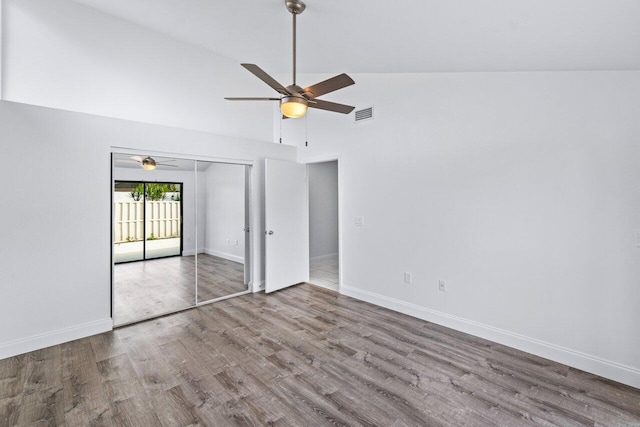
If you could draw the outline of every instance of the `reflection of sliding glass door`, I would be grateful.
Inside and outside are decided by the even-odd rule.
[[[182,220],[182,183],[144,183],[145,193],[145,259],[159,258],[173,256],[178,256],[182,254]]]
[[[117,263],[144,260],[144,195],[137,191],[138,182],[130,182],[116,181],[114,187],[114,262]]]
[[[119,263],[182,255],[183,244],[182,237],[182,183],[171,183],[131,181],[115,181],[114,190],[114,262]]]

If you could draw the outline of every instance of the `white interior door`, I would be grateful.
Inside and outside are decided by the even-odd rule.
[[[307,171],[307,165],[286,161],[267,159],[265,163],[265,216],[266,266],[265,289],[267,293],[309,280],[309,225]]]

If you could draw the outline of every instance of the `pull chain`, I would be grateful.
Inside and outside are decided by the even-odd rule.
[[[305,117],[305,147],[308,147],[308,122],[309,114],[308,111]]]

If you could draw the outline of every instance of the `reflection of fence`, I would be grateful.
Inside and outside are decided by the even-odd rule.
[[[115,202],[114,211],[114,243],[120,243],[130,241],[139,241],[143,240],[143,223],[144,219],[143,203],[146,203],[146,239],[153,238],[158,239],[176,237],[180,236],[180,201],[149,201],[145,202],[139,201],[132,201],[130,202]]]

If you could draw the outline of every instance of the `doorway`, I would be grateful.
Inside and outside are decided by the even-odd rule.
[[[113,255],[115,264],[175,256],[181,256],[183,248],[182,234],[182,205],[183,182],[163,182],[123,181],[115,180],[114,185],[114,240]]]
[[[339,287],[339,219],[338,176],[338,160],[308,164],[309,212],[309,282],[315,285],[338,291]]]

